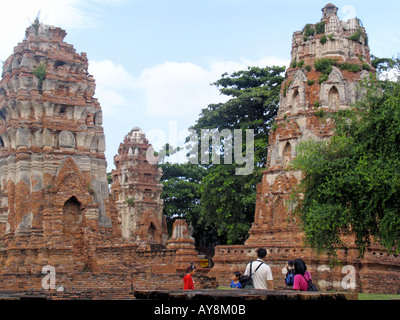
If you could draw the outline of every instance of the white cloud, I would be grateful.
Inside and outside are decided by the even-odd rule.
[[[162,117],[167,116],[178,118],[190,115],[198,115],[202,109],[211,103],[217,103],[226,101],[227,97],[221,95],[216,87],[210,84],[220,79],[222,74],[226,72],[231,73],[235,71],[247,69],[248,66],[258,66],[262,67],[276,65],[288,65],[289,61],[273,58],[264,58],[257,61],[252,61],[244,59],[237,61],[210,60],[207,67],[202,67],[192,63],[186,62],[166,62],[144,70],[136,81],[136,85],[143,90],[145,96],[144,101],[144,108],[149,115]]]
[[[82,0],[37,0],[33,1],[29,0],[17,0],[15,1],[3,1],[1,9],[3,14],[0,20],[0,27],[2,31],[0,39],[0,59],[5,60],[12,52],[15,45],[23,40],[26,28],[30,25],[39,14],[40,21],[46,24],[55,25],[64,28],[82,28],[94,26],[95,20],[88,12],[93,12],[84,9],[88,5]]]
[[[95,95],[99,100],[105,115],[113,115],[125,112],[129,108],[142,111],[148,116],[156,118],[180,119],[189,117],[196,120],[202,109],[213,103],[225,102],[229,98],[220,94],[217,87],[210,84],[221,78],[222,74],[226,72],[230,73],[240,70],[245,70],[249,66],[258,66],[262,67],[276,65],[287,66],[291,61],[268,57],[255,61],[243,59],[239,61],[228,61],[211,59],[206,63],[206,67],[200,66],[190,62],[165,62],[143,70],[137,77],[131,74],[121,65],[116,64],[109,60],[97,61],[89,61],[89,71],[94,77],[96,81],[96,91]]]
[[[109,60],[89,62],[89,71],[94,77],[96,81],[96,94],[106,115],[111,115],[119,113],[128,107],[144,110],[148,117],[168,117],[172,119],[179,119],[189,117],[197,118],[202,109],[213,103],[225,102],[229,98],[221,95],[216,87],[210,84],[221,78],[222,74],[226,72],[231,73],[235,71],[247,69],[248,66],[258,66],[262,67],[275,65],[286,66],[291,62],[281,59],[268,57],[255,61],[244,59],[239,61],[209,60],[205,68],[190,62],[165,62],[143,70],[139,76],[135,77],[126,70],[122,65],[118,65]]]
[[[135,84],[134,79],[132,75],[128,72],[125,69],[122,65],[115,65],[112,61],[108,60],[98,61],[91,60],[89,63],[89,72],[95,74],[96,83],[101,85],[105,85],[110,88],[116,89],[121,88],[130,88]]]
[[[96,90],[95,95],[99,100],[105,115],[112,115],[117,113],[129,105],[126,90],[130,90],[134,88],[135,84],[133,76],[128,73],[123,66],[114,64],[114,63],[108,60],[102,61],[89,61],[89,73],[93,75],[96,81]]]
[[[42,23],[59,27],[65,29],[80,28],[89,28],[94,27],[100,22],[104,9],[99,6],[117,6],[125,4],[128,0],[33,0],[15,0],[13,1],[2,1],[1,8],[2,16],[0,20],[0,27],[3,31],[0,36],[0,59],[5,60],[12,52],[15,45],[23,40],[26,28],[32,23],[39,14],[39,18]]]
[[[194,110],[199,111],[203,107],[216,100],[220,100],[218,91],[209,84],[216,79],[212,70],[208,70],[189,62],[179,63],[181,62],[165,62],[148,69],[143,70],[137,81],[137,86],[143,90],[144,96],[145,109],[148,114],[154,116],[163,116],[180,117],[192,114]]]

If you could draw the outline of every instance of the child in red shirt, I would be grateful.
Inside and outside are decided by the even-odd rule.
[[[192,277],[195,274],[196,268],[192,263],[187,269],[187,273],[185,277],[183,277],[184,286],[184,290],[194,290],[194,282]]]

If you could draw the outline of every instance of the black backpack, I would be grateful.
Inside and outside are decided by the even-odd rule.
[[[318,290],[315,284],[314,285],[311,279],[309,280],[307,280],[304,276],[303,274],[303,277],[306,281],[308,284],[307,292],[308,291],[312,291],[317,292]]]
[[[253,289],[254,287],[252,277],[254,274],[259,268],[263,263],[263,262],[260,263],[254,272],[253,274],[252,271],[252,263],[255,261],[252,261],[250,265],[250,276],[244,275],[240,277],[239,281],[241,284],[241,288],[249,289]]]

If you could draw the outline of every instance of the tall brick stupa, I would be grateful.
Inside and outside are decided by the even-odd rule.
[[[351,289],[363,292],[386,292],[397,293],[400,287],[400,257],[389,255],[378,246],[372,246],[366,253],[364,259],[360,259],[352,236],[342,239],[349,244],[348,249],[340,251],[338,255],[341,265],[332,266],[330,257],[322,255],[318,256],[308,247],[304,245],[304,235],[291,214],[291,203],[289,199],[294,188],[301,181],[302,173],[289,168],[290,161],[296,157],[296,148],[301,142],[309,140],[327,140],[333,135],[333,121],[329,118],[329,114],[351,107],[363,95],[357,84],[375,70],[371,64],[367,33],[358,18],[342,21],[337,16],[338,8],[332,4],[327,4],[322,10],[322,19],[318,23],[305,25],[302,31],[294,32],[292,39],[291,64],[287,70],[281,90],[278,114],[269,137],[267,166],[257,190],[255,218],[244,246],[218,246],[213,260],[215,265],[211,274],[223,281],[224,274],[230,274],[222,266],[230,265],[231,271],[244,270],[246,263],[255,257],[255,250],[259,247],[267,247],[268,255],[266,259],[272,268],[277,287],[284,287],[282,269],[290,259],[303,258],[320,290],[343,290],[342,280],[345,276],[342,267],[347,265],[352,267],[355,272]]]
[[[301,180],[301,172],[287,169],[291,160],[296,157],[296,147],[302,142],[310,139],[321,140],[329,139],[333,134],[333,124],[327,115],[334,112],[351,107],[361,96],[361,92],[358,86],[359,81],[368,76],[370,72],[374,71],[371,63],[367,35],[358,18],[352,19],[346,22],[340,21],[337,15],[338,7],[328,3],[322,10],[323,14],[322,20],[316,24],[307,24],[302,31],[295,32],[292,39],[291,64],[286,73],[281,92],[278,114],[275,120],[275,127],[271,130],[268,149],[267,169],[258,188],[255,221],[250,231],[250,237],[246,243],[250,244],[265,241],[270,244],[281,244],[288,239],[292,239],[296,242],[301,240],[302,235],[294,224],[287,222],[290,218],[289,198],[293,188]]]
[[[111,238],[119,233],[116,213],[109,204],[105,152],[105,140],[102,124],[102,112],[98,100],[94,98],[95,84],[93,77],[88,74],[88,61],[85,53],[77,54],[73,46],[62,41],[67,33],[59,28],[35,23],[26,30],[26,39],[15,47],[14,52],[4,63],[0,92],[0,240],[6,248],[1,257],[5,266],[10,270],[24,265],[32,269],[31,261],[41,266],[47,261],[68,268],[89,266],[92,262],[94,234],[103,232],[102,239]],[[24,255],[20,255],[19,249],[24,251]],[[51,248],[58,248],[51,253]]]

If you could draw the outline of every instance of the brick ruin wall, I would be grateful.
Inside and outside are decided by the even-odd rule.
[[[2,273],[1,278],[2,294],[21,292],[25,295],[40,296],[55,300],[69,299],[133,299],[135,290],[145,289],[150,290],[162,289],[171,290],[178,290],[184,288],[182,279],[185,274],[185,269],[176,269],[176,250],[146,251],[138,251],[136,246],[132,247],[126,245],[112,248],[102,248],[98,249],[97,259],[105,264],[98,272],[83,270],[76,272],[55,272],[54,288],[47,289],[43,288],[43,280],[48,286],[51,282],[46,279],[46,273],[39,272],[25,273]],[[195,278],[195,284],[197,289],[217,288],[216,278],[207,277],[208,270],[200,269]]]

